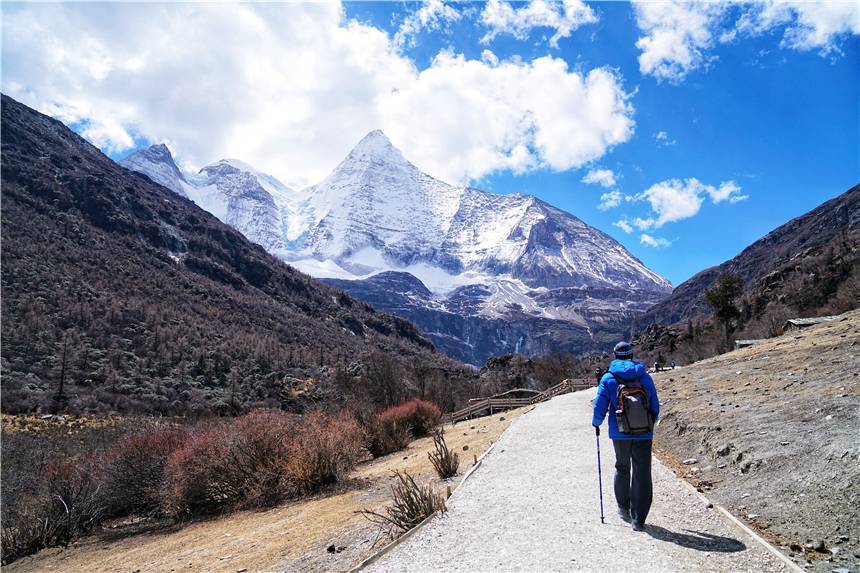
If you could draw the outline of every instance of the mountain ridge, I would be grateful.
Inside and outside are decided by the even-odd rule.
[[[671,284],[651,270],[606,233],[530,194],[494,194],[476,188],[452,186],[424,173],[405,158],[382,131],[375,130],[367,134],[324,180],[303,190],[291,190],[284,187],[279,205],[265,187],[258,172],[247,164],[222,160],[203,168],[186,189],[187,195],[292,265],[374,304],[380,309],[410,318],[452,357],[479,365],[492,355],[520,351],[533,354],[556,350],[582,352],[604,345],[604,336],[620,336],[619,325],[670,293]],[[432,294],[428,296],[399,298],[397,303],[369,291],[390,282],[382,293],[404,295],[402,284],[391,276],[370,280],[381,272],[408,273]],[[476,331],[493,344],[475,343]],[[212,200],[213,188],[221,201]]]
[[[405,319],[382,313],[294,269],[190,201],[147,177],[118,165],[64,125],[3,95],[2,100],[2,338],[3,410],[8,413],[47,410],[146,412],[173,414],[225,413],[257,406],[279,406],[293,410],[339,401],[350,388],[361,388],[363,397],[372,400],[381,391],[368,373],[367,364],[381,356],[407,377],[414,367],[437,371],[451,401],[457,399],[459,385],[473,376],[466,368],[433,349],[433,344]]]

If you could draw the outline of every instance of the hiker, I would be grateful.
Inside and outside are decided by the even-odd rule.
[[[601,378],[603,373],[602,369],[598,366],[595,370],[595,374],[596,382],[599,384]]]
[[[600,381],[594,404],[592,424],[598,437],[602,422],[609,411],[609,436],[613,443],[616,459],[615,468],[614,489],[619,515],[624,521],[631,522],[634,531],[643,531],[652,500],[651,459],[653,428],[659,414],[659,401],[654,383],[643,364],[633,361],[633,346],[627,342],[619,342],[614,348],[615,358]]]
[[[674,370],[676,365],[674,360],[673,362],[672,360],[671,365],[671,369]]]

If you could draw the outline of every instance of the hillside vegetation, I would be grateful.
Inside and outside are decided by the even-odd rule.
[[[654,362],[686,364],[730,350],[735,339],[762,339],[781,335],[784,323],[791,318],[833,315],[856,309],[860,303],[860,184],[807,213],[781,226],[748,247],[733,259],[703,271],[677,287],[669,298],[651,308],[635,321],[636,342],[642,359],[650,364]],[[738,315],[729,322],[728,332],[713,316],[714,310],[707,301],[707,293],[720,283],[721,277],[730,277],[740,283],[740,291],[731,303]]]
[[[655,376],[664,406],[654,443],[678,461],[697,460],[690,465],[678,465],[679,470],[709,496],[732,511],[781,546],[799,562],[831,559],[830,568],[856,563],[860,556],[860,446],[857,441],[860,401],[860,311],[852,311],[830,322]]]
[[[3,411],[105,411],[174,414],[235,413],[259,406],[301,410],[312,404],[341,402],[352,394],[381,405],[395,404],[421,384],[421,393],[449,409],[467,399],[473,374],[442,354],[408,321],[380,312],[287,266],[188,200],[140,175],[122,168],[62,124],[3,95],[2,104],[2,341]]]

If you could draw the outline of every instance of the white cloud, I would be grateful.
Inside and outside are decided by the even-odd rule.
[[[633,225],[641,230],[646,230],[651,228],[655,226],[656,222],[655,218],[645,218],[635,217],[633,220]]]
[[[802,50],[820,49],[825,54],[839,50],[839,42],[842,36],[848,34],[860,34],[860,5],[855,1],[813,0],[767,0],[751,4],[738,21],[737,30],[753,34],[760,34],[776,27],[786,26],[780,47]]]
[[[749,196],[741,194],[741,189],[734,181],[722,182],[719,187],[705,186],[706,191],[710,197],[713,203],[717,204],[727,200],[733,204],[745,200]]]
[[[395,46],[415,46],[416,42],[415,36],[423,30],[431,31],[445,28],[462,17],[460,12],[452,6],[441,0],[425,0],[420,8],[405,17],[393,39]]]
[[[522,7],[514,8],[511,3],[501,0],[489,0],[481,14],[482,23],[491,30],[480,40],[486,44],[500,34],[510,35],[519,40],[526,40],[534,28],[549,28],[555,31],[549,42],[552,47],[557,48],[559,39],[569,37],[573,31],[583,25],[597,22],[598,18],[590,8],[580,0],[532,0]]]
[[[490,59],[470,60],[457,53],[441,52],[427,69],[419,70],[383,30],[346,19],[339,3],[250,4],[182,3],[173,4],[10,4],[3,9],[3,92],[67,122],[88,120],[91,134],[102,146],[120,150],[131,146],[130,134],[153,142],[168,141],[185,166],[198,167],[224,157],[238,157],[292,184],[314,183],[326,175],[367,132],[380,127],[417,165],[432,174],[455,183],[478,178],[497,170],[522,171],[540,166],[563,171],[599,159],[612,146],[627,141],[634,131],[633,108],[616,72],[602,68],[587,71],[571,70],[561,58],[543,57],[531,61]]]
[[[731,204],[743,200],[748,197],[740,194],[742,189],[733,181],[722,182],[718,187],[704,184],[695,178],[690,178],[685,180],[673,179],[667,180],[653,185],[642,193],[636,196],[636,200],[644,200],[650,204],[652,215],[647,218],[634,218],[634,223],[640,230],[657,229],[668,223],[690,218],[698,213],[704,201],[708,196],[714,204],[728,200]]]
[[[693,3],[680,0],[675,0],[668,2],[650,2],[640,1],[633,4],[637,26],[644,35],[638,39],[635,46],[641,50],[639,58],[640,69],[643,74],[652,75],[659,79],[678,81],[691,71],[707,63],[709,59],[706,52],[714,43],[714,30],[722,17],[727,4],[720,2]]]
[[[644,245],[656,248],[665,247],[669,246],[672,242],[664,238],[656,238],[644,233],[640,237],[640,243]]]
[[[598,205],[598,209],[604,211],[619,206],[624,198],[624,195],[620,191],[614,190],[601,195],[600,200],[600,204]]]
[[[661,130],[654,134],[654,138],[660,146],[671,146],[676,144],[675,140],[670,138],[666,131]]]
[[[607,188],[613,188],[616,184],[616,177],[613,171],[608,169],[591,169],[581,180],[582,182],[590,184],[597,184]]]
[[[780,47],[801,50],[819,49],[823,54],[839,51],[839,43],[846,34],[860,34],[860,4],[852,0],[767,0],[748,3],[723,1],[705,2],[689,2],[682,0],[660,1],[641,1],[634,2],[636,22],[642,35],[635,45],[642,51],[639,57],[640,71],[659,80],[680,81],[690,72],[707,64],[714,58],[707,53],[715,44],[734,41],[739,34],[758,35],[779,28],[785,28]]]
[[[630,224],[626,219],[621,219],[611,224],[621,229],[624,232],[629,234],[633,231],[633,227]]]
[[[603,156],[609,147],[628,140],[633,133],[632,107],[614,72],[600,68],[584,74],[569,71],[564,60],[545,56],[529,62],[503,61],[496,66],[484,61],[468,60],[462,55],[443,52],[436,57],[429,68],[419,73],[416,79],[382,99],[386,115],[385,132],[421,167],[430,173],[454,181],[473,180],[497,169],[510,169],[516,172],[542,166],[561,171],[582,165]]]

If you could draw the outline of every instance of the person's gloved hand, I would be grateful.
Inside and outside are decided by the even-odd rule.
[[[596,436],[599,436],[600,434],[600,426],[596,425],[593,425],[593,428],[594,426]]]

